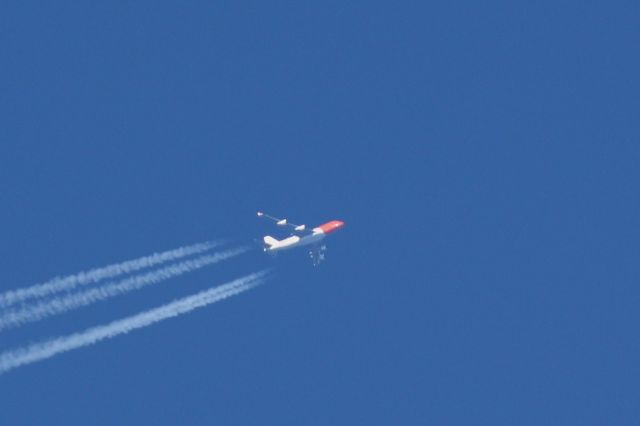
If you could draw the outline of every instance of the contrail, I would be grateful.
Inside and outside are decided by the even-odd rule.
[[[58,292],[71,290],[77,286],[85,285],[143,269],[207,251],[223,243],[210,241],[191,245],[122,262],[62,277],[56,277],[44,283],[21,289],[13,290],[0,294],[0,307],[7,307],[16,303],[32,298],[44,297]]]
[[[43,301],[17,309],[11,310],[0,314],[0,330],[40,320],[47,317],[65,312],[116,296],[190,272],[238,255],[248,251],[248,246],[207,255],[184,261],[142,274],[129,277],[117,282],[111,282],[101,286]]]
[[[24,347],[0,353],[0,374],[19,367],[49,358],[61,353],[93,344],[105,339],[112,338],[125,333],[154,324],[160,321],[180,315],[216,302],[248,290],[264,282],[266,271],[257,272],[217,287],[206,290],[191,296],[176,300],[168,304],[104,325],[90,328],[82,332],[61,337]]]

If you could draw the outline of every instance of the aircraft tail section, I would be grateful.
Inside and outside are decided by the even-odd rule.
[[[279,241],[276,239],[270,236],[265,236],[263,239],[264,243],[269,246],[272,246],[278,243]]]

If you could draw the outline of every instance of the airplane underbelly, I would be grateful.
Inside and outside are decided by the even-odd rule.
[[[274,251],[286,250],[297,247],[313,244],[322,240],[325,236],[325,234],[312,234],[303,237],[295,236],[290,237],[280,241],[269,248],[269,250]]]
[[[298,246],[313,244],[318,242],[322,240],[325,236],[325,234],[314,234],[303,237],[298,244]]]

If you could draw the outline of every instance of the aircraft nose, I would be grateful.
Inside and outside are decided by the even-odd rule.
[[[326,223],[318,227],[322,232],[326,233],[330,233],[335,231],[339,229],[344,225],[343,221],[336,220],[332,220],[332,221]]]

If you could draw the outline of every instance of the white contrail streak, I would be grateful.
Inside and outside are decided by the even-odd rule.
[[[62,277],[56,277],[42,284],[38,284],[25,288],[8,291],[0,294],[0,307],[7,307],[16,303],[32,298],[44,297],[58,292],[70,290],[78,286],[94,283],[104,279],[113,278],[117,276],[134,272],[143,269],[207,251],[223,243],[210,241],[191,245],[122,262]]]
[[[180,315],[216,302],[248,290],[262,283],[265,278],[265,271],[245,276],[226,284],[206,290],[191,296],[176,300],[168,304],[104,325],[90,328],[82,332],[61,337],[24,347],[0,353],[0,374],[19,367],[49,358],[61,353],[97,343],[102,340],[112,338],[125,333],[154,324],[160,321]]]
[[[65,312],[116,296],[190,272],[246,252],[250,248],[242,247],[235,249],[201,256],[194,259],[184,261],[142,274],[132,276],[116,282],[112,282],[96,287],[28,305],[19,309],[14,309],[0,314],[0,330],[40,320],[47,317]]]

